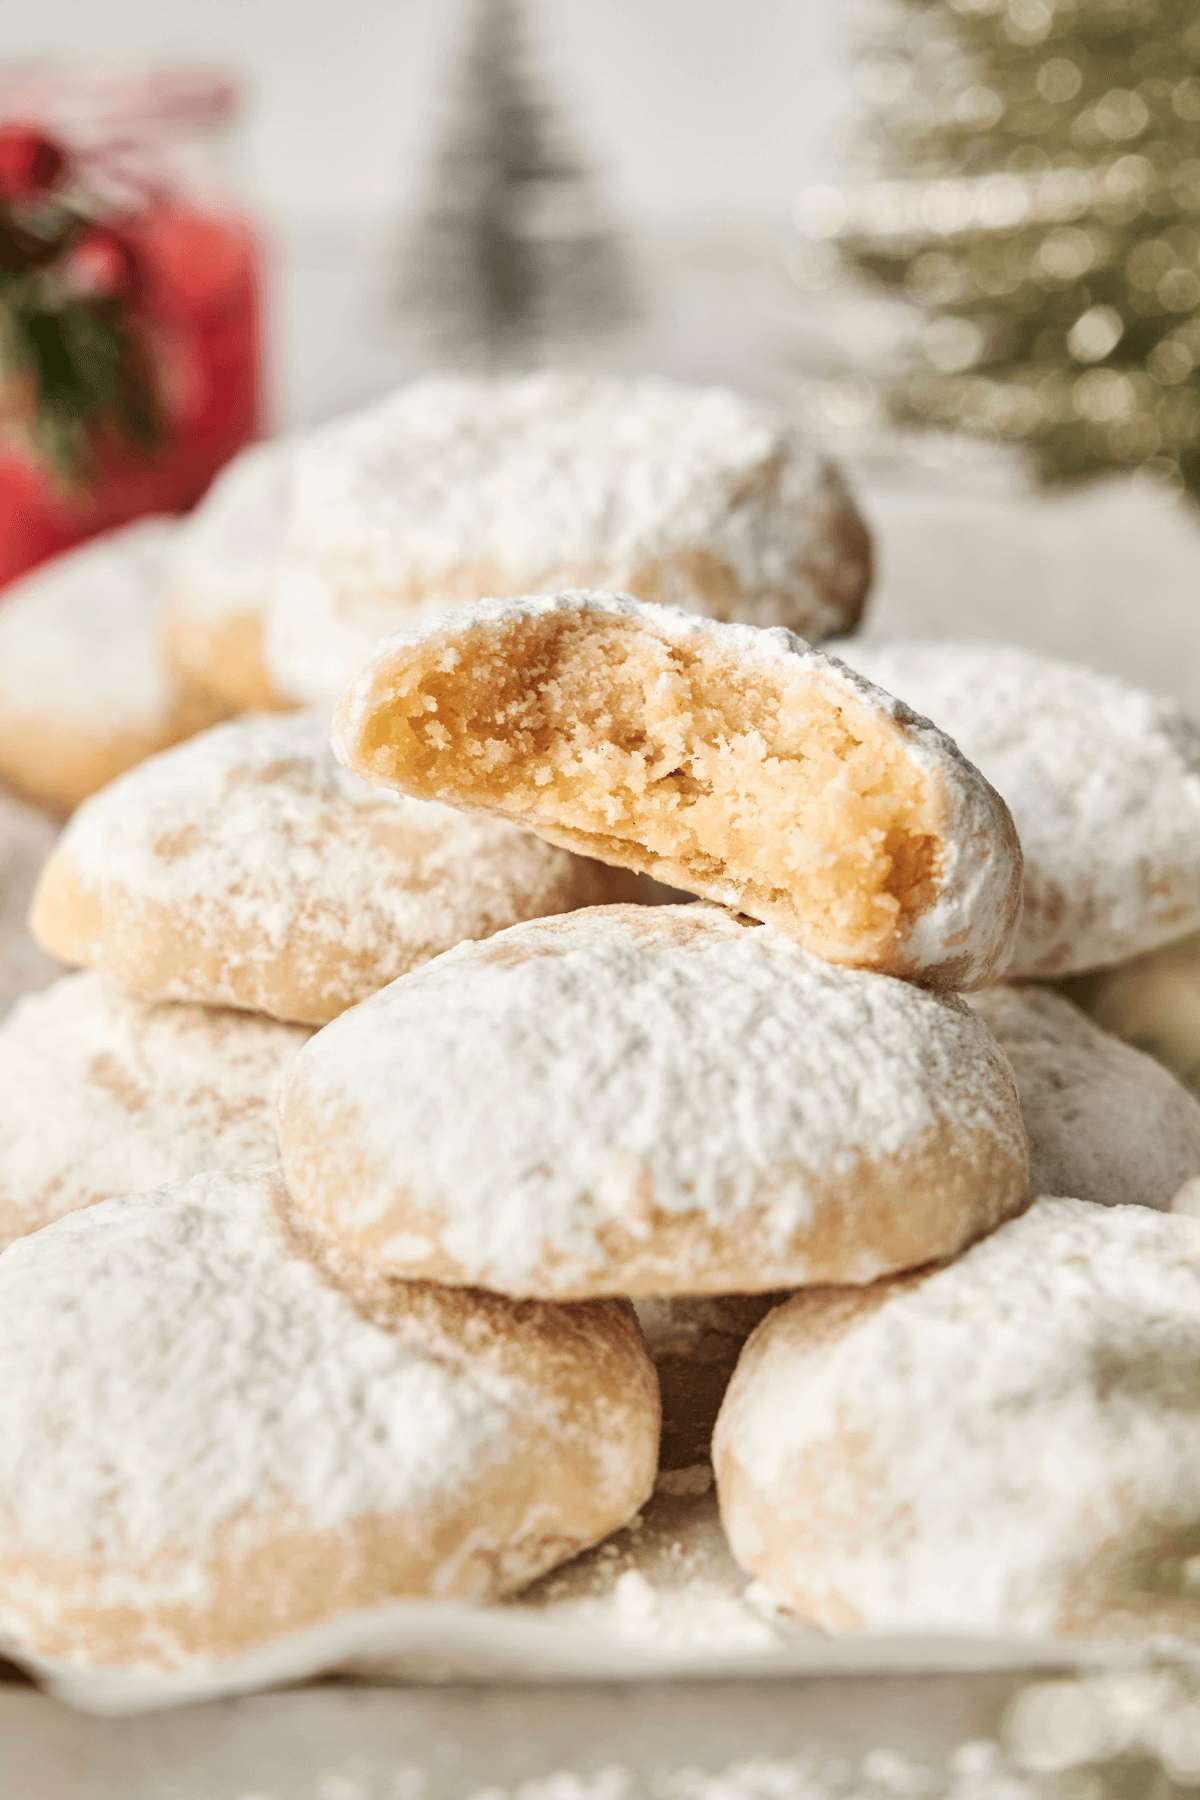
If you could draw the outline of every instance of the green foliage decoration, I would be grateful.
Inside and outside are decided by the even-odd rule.
[[[896,423],[963,431],[1025,445],[1042,480],[1057,483],[1121,467],[1142,466],[1200,498],[1200,11],[1195,0],[895,0],[862,63],[866,116],[860,141],[870,179],[800,197],[800,227],[847,273],[918,308],[922,323],[884,395]]]

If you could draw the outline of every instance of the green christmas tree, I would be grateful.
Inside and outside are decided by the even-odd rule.
[[[403,249],[399,293],[401,304],[420,321],[443,359],[497,369],[530,365],[576,341],[602,334],[633,315],[633,283],[621,241],[614,231],[586,163],[573,146],[565,122],[539,82],[521,0],[473,0],[425,207]]]
[[[801,228],[835,248],[841,267],[922,309],[923,324],[885,396],[896,422],[962,430],[1026,445],[1043,480],[1054,482],[1141,464],[1200,498],[1200,7],[1195,0],[897,0],[866,58],[863,74],[869,109],[863,140],[873,179],[838,190],[814,190],[799,203]]]

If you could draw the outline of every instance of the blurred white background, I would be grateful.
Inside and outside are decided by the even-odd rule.
[[[684,377],[725,379],[773,395],[806,330],[786,268],[792,202],[802,185],[829,169],[851,91],[838,0],[527,0],[536,67],[597,174],[614,218],[634,235],[646,308],[638,332],[607,353],[622,366],[653,366]],[[386,308],[399,225],[419,202],[470,8],[464,0],[55,0],[4,11],[0,50],[5,56],[212,58],[245,76],[249,101],[245,129],[235,147],[238,178],[261,211],[273,242],[275,280],[271,384],[278,424],[311,423],[368,397],[411,371],[417,352]]]
[[[547,73],[577,119],[584,143],[605,169],[614,201],[641,222],[705,221],[731,215],[785,217],[795,192],[827,152],[830,128],[847,93],[837,0],[543,0],[528,9],[542,36]],[[5,6],[0,41],[5,56],[189,56],[226,61],[246,73],[254,98],[245,169],[253,194],[287,228],[301,230],[382,218],[412,200],[465,9],[457,0],[111,0],[43,0],[34,7]]]

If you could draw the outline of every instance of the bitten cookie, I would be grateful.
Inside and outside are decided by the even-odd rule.
[[[60,828],[58,822],[44,812],[24,804],[0,789],[0,1018],[17,995],[42,989],[62,971],[60,963],[34,943],[26,928],[26,917],[38,875],[54,844]]]
[[[292,439],[249,446],[225,467],[200,505],[178,529],[170,560],[165,639],[169,658],[188,688],[211,695],[230,713],[285,704],[268,676],[263,659],[263,617],[277,568],[290,503]]]
[[[777,933],[708,906],[599,908],[513,928],[484,944],[464,944],[384,991],[316,1036],[294,1062],[280,1094],[280,1141],[284,1172],[298,1213],[353,1254],[396,1274],[562,1299],[594,1294],[748,1293],[827,1280],[860,1282],[955,1251],[1025,1205],[1026,1152],[1011,1072],[986,1029],[961,1000],[820,961]]]
[[[933,986],[972,988],[993,979],[1006,960],[1020,905],[1020,849],[1005,805],[944,735],[837,663],[784,631],[723,624],[607,593],[578,593],[482,603],[386,641],[342,700],[335,721],[333,747],[347,765],[377,784],[502,814],[556,842],[727,904],[774,925],[826,960],[879,970]]]
[[[1063,1635],[1115,1634],[1130,1628],[1196,1630],[1200,1601],[1187,1573],[1200,1533],[1200,1461],[1196,1453],[1196,1371],[1200,1363],[1200,1221],[1132,1207],[1104,1208],[1073,1199],[1044,1199],[953,1264],[861,1290],[825,1289],[796,1296],[764,1321],[747,1344],[721,1411],[713,1441],[722,1519],[736,1559],[806,1619],[829,1631]]]
[[[1200,933],[1196,933],[1115,967],[1074,978],[1063,985],[1070,998],[1092,1015],[1103,1028],[1154,1056],[1200,1094]]]
[[[870,540],[839,473],[773,411],[728,390],[545,372],[516,380],[431,377],[307,438],[297,451],[288,549],[268,617],[267,654],[273,684],[303,702],[330,699],[365,662],[378,638],[407,624],[415,614],[497,594],[553,591],[575,585],[621,587],[648,601],[664,601],[720,618],[786,626],[814,638],[853,628],[870,580]]]
[[[554,847],[511,825],[376,791],[340,767],[329,749],[327,715],[254,715],[227,723],[140,767],[92,799],[71,821],[41,879],[30,918],[37,939],[68,963],[105,969],[142,996],[239,1007],[309,1024],[322,1024],[408,970],[465,938],[485,937],[521,919],[634,895],[637,879]]]
[[[516,1305],[495,1296],[383,1281],[342,1291],[307,1258],[279,1215],[276,1178],[259,1170],[203,1176],[75,1214],[12,1246],[0,1259],[0,1386],[7,1410],[0,1440],[0,1613],[9,1650],[80,1668],[150,1671],[204,1665],[351,1611],[405,1598],[488,1600],[521,1585],[622,1525],[649,1495],[655,1472],[659,1406],[654,1376],[630,1309],[614,1302],[571,1307]]]
[[[281,1074],[310,1034],[307,1029],[241,1013],[194,1006],[146,1003],[124,992],[102,975],[68,975],[44,993],[22,1000],[0,1028],[0,1247],[64,1215],[110,1197],[148,1190],[201,1172],[275,1161],[277,1153],[275,1102]]]
[[[1008,978],[1046,978],[1123,961],[1200,925],[1200,731],[1177,703],[1075,665],[1007,645],[929,639],[880,644],[855,642],[844,650],[856,669],[937,722],[1003,795],[1015,820],[1024,853],[1024,912]]]
[[[1029,1146],[1029,1182],[1031,1195],[1065,1195],[1106,1205],[1133,1203],[1166,1210],[1180,1184],[1200,1173],[1200,1103],[1166,1068],[1099,1028],[1066,999],[1046,989],[997,987],[971,997],[972,1008],[986,1021],[1013,1067]]]
[[[214,702],[186,693],[168,666],[162,641],[162,618],[169,552],[176,526],[173,521],[153,518],[113,532],[55,558],[14,585],[0,602],[0,778],[53,809],[65,811],[142,759],[213,722],[223,711]]]

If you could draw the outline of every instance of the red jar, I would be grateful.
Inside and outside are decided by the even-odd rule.
[[[241,103],[238,84],[216,71],[25,65],[0,69],[0,312],[0,352],[8,349],[0,366],[0,586],[69,545],[146,513],[185,510],[199,498],[220,466],[261,429],[261,256],[255,228],[228,183],[224,156]],[[115,398],[88,411],[77,428],[69,409],[65,427],[54,377],[57,333],[80,360],[82,407],[110,389]],[[39,231],[48,233],[54,254],[26,271],[22,259]],[[11,354],[23,331],[36,354]],[[50,361],[42,354],[36,332],[50,333]]]

